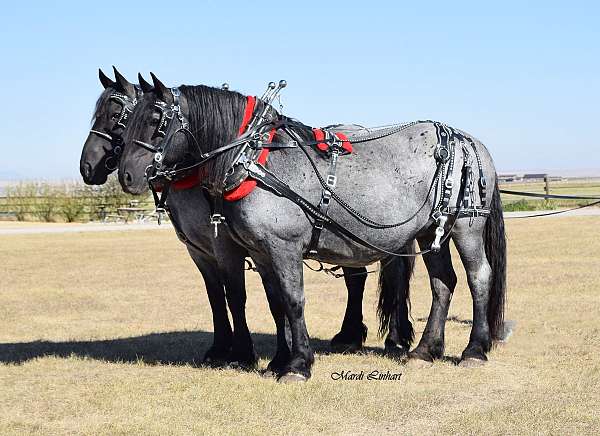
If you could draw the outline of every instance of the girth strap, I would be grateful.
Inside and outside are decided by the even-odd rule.
[[[331,190],[335,188],[337,183],[336,171],[338,158],[343,151],[337,138],[329,132],[325,132],[326,138],[326,143],[330,143],[330,162],[327,174],[326,184],[329,189],[323,189],[319,205],[319,209],[322,215],[326,217],[330,205],[332,194]],[[318,256],[318,247],[319,241],[325,222],[319,218],[315,218],[311,239],[308,248],[308,256]],[[333,140],[331,136],[334,136]]]

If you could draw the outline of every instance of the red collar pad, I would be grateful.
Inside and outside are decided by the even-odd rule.
[[[342,143],[342,147],[347,154],[352,153],[353,150],[352,145],[348,140],[347,136],[343,133],[339,132],[334,134]],[[325,131],[321,129],[317,128],[313,128],[313,133],[316,141],[325,141]],[[317,145],[317,149],[322,152],[329,152],[329,144],[325,142],[319,142]]]

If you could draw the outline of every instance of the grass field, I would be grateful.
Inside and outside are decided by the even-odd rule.
[[[211,319],[202,279],[173,233],[156,231],[0,236],[0,434],[313,434],[319,431],[328,434],[589,434],[598,432],[600,421],[600,247],[598,216],[507,222],[509,242],[509,292],[507,318],[516,321],[515,331],[508,344],[491,352],[489,363],[480,368],[462,369],[452,363],[468,342],[471,301],[461,265],[455,262],[459,279],[447,326],[447,359],[427,368],[413,368],[381,357],[375,352],[352,355],[327,354],[327,341],[337,332],[343,315],[345,296],[344,282],[307,271],[306,283],[308,328],[318,353],[311,381],[302,385],[281,385],[252,373],[194,367],[211,341]],[[248,273],[248,319],[264,369],[274,347],[274,328],[257,275]],[[431,299],[422,261],[418,261],[413,286],[413,316],[420,336]],[[403,372],[400,381],[333,381],[330,373],[343,370]],[[380,348],[383,344],[375,336],[375,276],[367,282],[365,313],[370,332],[367,346]]]

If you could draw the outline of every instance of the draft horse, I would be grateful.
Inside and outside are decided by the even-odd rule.
[[[256,364],[256,356],[245,317],[245,303],[244,260],[247,254],[246,250],[237,244],[225,233],[216,240],[212,235],[212,228],[206,218],[210,211],[210,205],[200,187],[185,186],[186,190],[175,188],[169,200],[169,210],[175,223],[181,223],[177,228],[187,247],[189,253],[204,279],[213,316],[214,342],[206,353],[203,362],[215,365],[235,364],[245,368],[253,368]],[[115,82],[99,70],[99,77],[104,89],[96,104],[92,127],[83,148],[80,163],[80,173],[87,184],[103,184],[117,167],[124,148],[123,136],[133,110],[144,93],[154,88],[139,75],[140,85],[131,84],[114,66]],[[362,320],[362,302],[366,277],[366,268],[344,268],[344,277],[348,292],[348,301],[342,326],[331,342],[333,350],[343,352],[357,351],[366,339],[367,329]],[[385,344],[387,354],[399,357],[405,356],[410,346],[410,342],[399,337],[399,319],[405,320],[408,316],[406,298],[401,302],[388,299],[397,294],[396,290],[407,293],[412,269],[412,263],[404,262],[397,271],[398,281],[389,285],[395,287],[393,292],[382,293],[381,305],[387,307],[391,304],[400,308],[396,316],[389,316],[385,321],[385,328],[388,332]],[[227,311],[228,304],[234,324],[232,330]],[[392,311],[387,309],[381,313]]]
[[[408,357],[430,361],[444,356],[444,326],[456,281],[448,241],[453,240],[465,268],[473,301],[473,324],[468,345],[461,355],[461,364],[485,361],[494,339],[501,338],[505,297],[506,250],[503,217],[493,161],[485,146],[471,135],[436,121],[415,122],[359,136],[322,133],[280,114],[259,100],[248,129],[243,135],[239,130],[251,100],[236,92],[203,86],[165,87],[153,74],[154,90],[146,94],[132,112],[131,127],[124,133],[125,150],[120,162],[119,177],[125,191],[136,194],[144,191],[148,185],[164,197],[173,182],[194,176],[206,187],[211,204],[211,222],[250,254],[262,278],[277,328],[277,352],[271,363],[278,368],[282,381],[303,381],[309,379],[314,358],[305,322],[302,260],[307,257],[347,267],[363,267],[379,260],[391,267],[382,269],[381,283],[393,282],[396,266],[406,254],[400,250],[416,238],[430,278],[433,298],[429,316],[421,341]],[[249,180],[257,189],[237,201],[223,201],[230,187]],[[284,325],[288,321],[292,338],[291,351],[285,339]],[[351,144],[353,152],[342,157],[345,143]],[[183,222],[194,214],[178,217]],[[324,196],[332,200],[324,207]]]

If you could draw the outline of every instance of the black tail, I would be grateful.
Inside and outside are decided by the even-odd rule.
[[[398,344],[409,348],[414,338],[414,332],[412,324],[409,319],[410,313],[410,280],[412,276],[415,261],[415,257],[395,257],[383,262],[379,276],[379,299],[377,311],[379,318],[379,336],[382,337],[395,325],[399,337],[397,338]],[[415,253],[414,241],[408,244],[402,251],[404,253]]]
[[[487,314],[487,317],[491,335],[493,341],[501,340],[503,338],[504,324],[504,313],[506,298],[506,240],[502,207],[498,185],[496,180],[493,194],[491,198],[491,210],[490,215],[485,224],[484,233],[485,253],[492,270],[492,282],[490,290]]]

